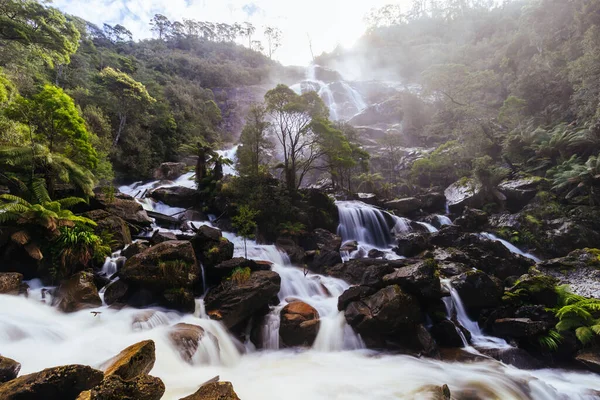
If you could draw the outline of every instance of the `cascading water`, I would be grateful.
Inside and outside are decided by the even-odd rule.
[[[529,253],[525,253],[515,246],[509,242],[498,237],[490,233],[482,232],[481,236],[487,239],[500,242],[508,249],[513,253],[517,254],[530,259],[537,263],[541,261],[539,258]]]
[[[436,215],[436,218],[441,226],[451,225],[453,224],[452,220],[448,217],[444,215]]]
[[[436,228],[432,225],[428,223],[422,222],[417,222],[417,223],[425,228],[429,233],[433,233],[438,232],[438,229]]]

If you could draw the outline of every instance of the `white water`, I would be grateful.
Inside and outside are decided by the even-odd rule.
[[[453,224],[452,220],[448,217],[444,215],[437,215],[436,217],[441,225],[443,226],[447,225],[451,225]]]
[[[420,225],[426,228],[429,233],[433,233],[438,232],[438,229],[436,228],[432,225],[428,223],[422,222],[416,222]]]
[[[513,253],[521,255],[534,261],[537,263],[541,261],[539,258],[529,253],[525,253],[509,242],[498,237],[490,233],[482,232],[481,236],[490,240],[497,241],[501,243]]]

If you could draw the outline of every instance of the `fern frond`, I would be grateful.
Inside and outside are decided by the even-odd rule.
[[[9,194],[2,194],[4,195],[0,195],[0,200],[2,200],[8,203],[15,203],[20,204],[24,206],[29,207],[32,205],[21,197]]]
[[[37,203],[41,204],[46,203],[51,201],[46,185],[45,181],[41,179],[34,179],[31,185],[31,191],[34,198]]]
[[[61,205],[62,210],[63,209],[69,209],[79,204],[86,203],[86,200],[82,198],[76,197],[69,197],[62,199],[56,201]]]
[[[575,332],[577,338],[581,343],[585,345],[590,343],[594,338],[595,337],[595,333],[589,327],[583,326],[576,329]]]

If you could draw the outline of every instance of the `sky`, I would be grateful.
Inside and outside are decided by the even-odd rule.
[[[54,0],[52,5],[66,12],[80,17],[101,26],[104,22],[113,25],[118,23],[129,29],[134,35],[134,40],[151,37],[149,23],[154,14],[162,14],[173,20],[180,20],[184,18],[206,21],[231,23],[249,21],[257,27],[257,37],[266,25],[279,27],[283,32],[282,46],[275,55],[276,59],[286,65],[307,65],[311,60],[308,37],[310,36],[315,57],[325,51],[332,51],[338,44],[349,48],[363,34],[366,28],[363,18],[372,8],[392,3],[405,3],[409,0],[85,0]]]

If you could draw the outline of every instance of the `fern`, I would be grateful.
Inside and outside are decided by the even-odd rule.
[[[568,331],[574,331],[577,338],[582,344],[586,345],[591,343],[595,339],[596,335],[600,335],[600,299],[587,298],[570,293],[565,285],[557,288],[557,292],[559,295],[559,306],[555,311],[556,316],[559,320],[556,326],[557,331],[561,332]]]
[[[546,335],[538,337],[538,341],[541,346],[551,351],[557,351],[560,343],[562,342],[562,335],[552,328]]]

